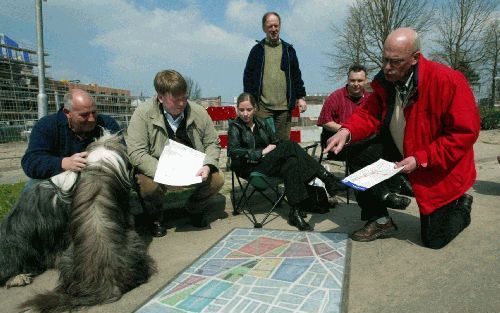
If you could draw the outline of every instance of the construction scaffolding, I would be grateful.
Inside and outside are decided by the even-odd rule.
[[[38,92],[37,59],[36,51],[26,47],[21,47],[17,42],[5,35],[0,33],[0,142],[27,140],[30,132],[38,118],[38,109],[37,98]],[[81,84],[77,81],[59,81],[47,77],[45,83],[48,100],[48,114],[56,113],[63,104],[62,100],[65,93],[74,88],[79,88],[85,90],[94,97],[99,112],[112,116],[121,124],[122,128],[126,129],[129,120],[135,108],[142,99],[132,96],[129,90],[104,87],[93,84]]]

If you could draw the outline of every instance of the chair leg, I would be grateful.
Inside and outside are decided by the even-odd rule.
[[[343,164],[345,164],[345,177],[349,176],[348,162],[347,161]],[[350,190],[349,187],[346,191],[346,199],[348,205],[349,203],[349,196]]]
[[[235,186],[234,179],[235,181],[235,175],[234,171],[231,171],[232,177],[231,184],[232,189],[231,190],[231,197],[233,208],[233,216],[238,215],[241,213],[238,211],[238,207],[236,203]]]
[[[244,187],[239,177],[237,175],[236,178],[242,194],[238,201],[236,201],[235,191],[234,186],[234,181],[232,187],[234,203],[233,204],[233,215],[239,215],[241,212],[251,221],[255,228],[261,228],[262,224],[258,222],[253,211],[250,207],[248,202],[251,197],[255,193],[256,189],[252,189],[252,190],[248,196],[247,193],[250,185],[248,182]],[[235,175],[234,172],[231,174]]]
[[[260,227],[256,227],[259,225],[254,225],[255,228],[261,228],[265,223],[268,218],[274,211],[277,205],[278,206],[284,199],[285,195],[283,192],[277,201],[276,201],[272,207],[265,216],[260,224]]]

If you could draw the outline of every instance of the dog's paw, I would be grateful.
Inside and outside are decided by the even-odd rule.
[[[28,285],[33,281],[33,277],[32,274],[19,274],[19,275],[12,277],[5,283],[6,288],[17,287]]]

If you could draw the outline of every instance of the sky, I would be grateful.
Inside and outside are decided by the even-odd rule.
[[[354,0],[284,0],[280,1],[246,0],[50,0],[43,2],[44,30],[44,47],[49,56],[44,61],[52,67],[46,71],[54,79],[79,80],[83,83],[97,83],[98,85],[131,90],[133,95],[154,95],[153,78],[158,71],[172,68],[191,78],[201,86],[202,97],[222,96],[223,102],[231,102],[243,90],[242,77],[248,54],[255,41],[265,37],[261,27],[261,16],[268,11],[277,11],[282,17],[281,38],[293,45],[297,53],[307,94],[329,93],[344,83],[331,81],[328,77],[326,69],[330,61],[327,55],[333,49],[334,35],[330,27],[343,23],[349,5]],[[1,0],[0,32],[36,50],[35,0]]]

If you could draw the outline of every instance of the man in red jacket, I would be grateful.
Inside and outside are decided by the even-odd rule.
[[[372,83],[373,92],[362,107],[354,113],[336,134],[328,139],[328,147],[324,150],[339,153],[346,144],[357,141],[379,132],[381,140],[379,145],[381,156],[387,160],[397,162],[396,167],[404,167],[402,172],[408,174],[420,211],[422,241],[425,246],[436,249],[444,247],[469,225],[472,199],[466,192],[476,180],[473,146],[480,132],[479,114],[473,94],[465,78],[461,73],[441,64],[425,59],[420,51],[420,41],[417,33],[411,28],[398,28],[389,35],[384,43],[382,71],[377,75]],[[386,211],[374,198],[371,206],[363,209],[362,216],[369,221],[363,228],[352,234],[351,239],[358,241],[370,241],[387,236],[398,228]],[[369,198],[370,189],[366,193]]]

